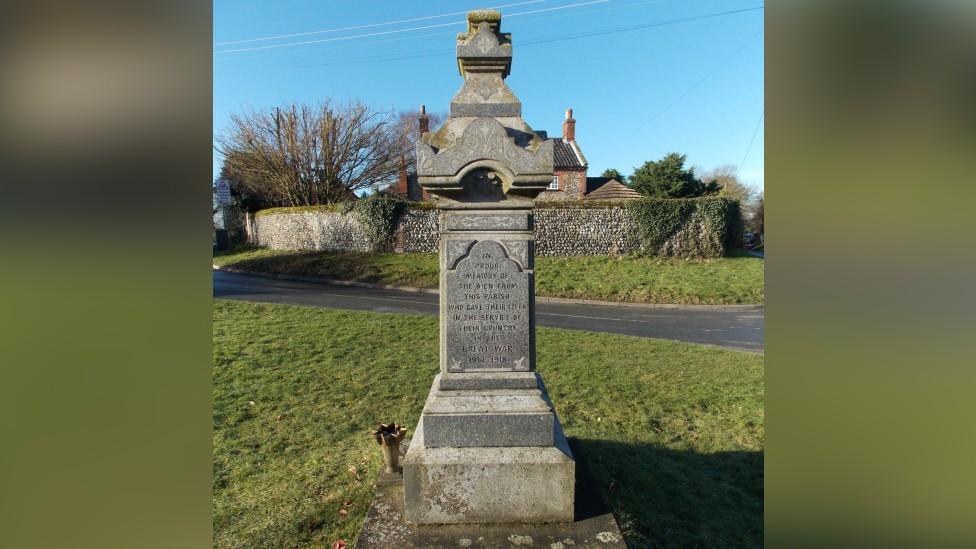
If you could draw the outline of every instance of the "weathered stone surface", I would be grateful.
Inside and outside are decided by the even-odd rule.
[[[417,160],[418,180],[423,187],[433,193],[463,190],[466,176],[470,170],[483,167],[491,170],[499,179],[499,183],[506,194],[513,187],[538,187],[536,194],[543,191],[551,179],[553,170],[553,145],[551,141],[541,141],[533,148],[519,146],[508,135],[506,129],[495,117],[477,117],[465,127],[459,139],[450,147],[435,151],[433,147],[421,141],[417,145]]]
[[[287,213],[261,216],[257,217],[255,222],[258,244],[275,249],[345,251],[368,252],[372,250],[370,240],[358,218],[354,216],[323,212],[321,213]]]
[[[526,231],[531,229],[531,215],[527,213],[497,214],[449,213],[445,218],[446,229],[450,231]]]
[[[450,116],[461,117],[489,116],[494,117],[516,117],[521,115],[521,105],[518,101],[510,103],[495,103],[493,104],[481,103],[468,104],[464,103],[452,103],[450,107]]]
[[[491,369],[508,369],[518,371],[529,371],[533,368],[534,356],[530,334],[532,327],[530,301],[533,289],[531,274],[522,270],[517,262],[508,258],[504,248],[498,241],[482,240],[471,246],[467,255],[456,263],[456,267],[445,274],[443,299],[446,306],[443,321],[447,372],[455,372]]]
[[[551,446],[554,442],[554,426],[555,416],[550,403],[540,388],[522,389],[484,389],[446,390],[440,389],[440,376],[436,376],[423,411],[427,433],[424,443],[429,447],[490,447],[513,446]]]
[[[391,486],[377,486],[376,496],[368,512],[356,545],[357,549],[451,549],[468,547],[482,549],[517,547],[536,547],[546,549],[603,549],[626,546],[624,537],[600,492],[598,485],[583,462],[576,461],[576,486],[574,518],[572,522],[456,524],[408,524],[404,518],[404,492],[402,484]],[[581,458],[574,441],[569,440],[576,459]]]
[[[394,248],[396,252],[405,253],[432,253],[438,250],[440,238],[438,230],[439,218],[439,212],[436,210],[420,208],[411,208],[405,210],[397,221],[394,236]]]
[[[556,208],[538,208],[534,210],[535,221],[536,253],[549,256],[572,255],[619,255],[637,253],[641,248],[640,229],[627,208],[598,208],[586,209]]]
[[[540,208],[533,209],[532,229],[535,248],[532,255],[553,256],[609,255],[624,255],[638,252],[642,245],[639,228],[626,208]],[[366,251],[369,247],[368,239],[357,220],[340,220],[341,214],[323,213],[274,214],[257,217],[255,224],[259,244],[276,249]],[[438,228],[438,211],[425,209],[413,209],[404,214],[398,224],[394,240],[398,252],[437,252],[441,237]],[[695,226],[677,231],[662,247],[665,253],[672,251],[676,255],[688,254],[688,245],[695,249],[695,242],[705,237],[695,231]]]
[[[574,496],[575,470],[572,453],[557,420],[554,446],[542,447],[457,448],[430,448],[424,444],[425,420],[422,416],[403,462],[404,473],[405,519],[414,524],[572,522],[574,515]]]
[[[573,457],[539,377],[531,376],[535,363],[532,201],[551,181],[553,170],[553,143],[538,136],[520,117],[520,104],[503,81],[511,64],[510,36],[500,33],[500,13],[489,10],[470,13],[468,32],[458,36],[458,65],[465,83],[452,102],[452,114],[436,133],[424,133],[417,145],[417,182],[437,198],[442,211],[440,267],[441,367],[448,389],[436,377],[403,466],[405,519],[418,524],[532,522],[570,522],[573,518],[575,471]],[[498,377],[475,376],[479,373],[493,373]]]
[[[429,414],[424,416],[429,430],[427,445],[432,448],[449,447],[461,448],[480,447],[544,447],[553,445],[553,436],[554,414],[550,412],[516,414],[504,413],[460,414]]]
[[[503,389],[531,389],[538,388],[541,382],[536,372],[469,372],[457,374],[446,372],[439,375],[439,389],[443,391],[458,390]]]
[[[495,207],[518,204],[531,208],[531,199],[545,190],[553,171],[553,143],[540,137],[521,117],[521,103],[504,82],[510,71],[512,55],[511,35],[501,32],[501,17],[498,12],[488,10],[469,14],[468,32],[457,35],[457,63],[464,80],[461,88],[452,99],[450,116],[439,130],[423,134],[417,144],[417,181],[425,190],[444,199],[446,204],[461,207],[475,203],[494,203]],[[496,188],[490,192],[484,192],[491,186]]]

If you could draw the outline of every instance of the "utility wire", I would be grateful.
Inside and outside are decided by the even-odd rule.
[[[537,45],[581,38],[601,34],[612,34],[625,31],[631,31],[644,29],[733,14],[742,12],[744,10],[736,10],[728,12],[721,12],[686,18],[675,19],[640,25],[614,28],[592,33],[577,33],[548,37],[519,43],[517,47],[529,47]],[[324,63],[316,63],[316,66],[329,66],[407,60],[444,55],[454,55],[454,50],[439,49],[408,52],[401,52],[362,57],[355,59],[347,59]],[[718,66],[707,74],[694,87],[698,85],[719,69],[760,33],[757,33],[729,56]],[[692,90],[688,90],[669,105],[675,103]],[[759,6],[744,11],[750,11],[763,8]]]
[[[759,130],[762,124],[764,116],[764,110],[760,116],[753,133],[748,146],[745,154],[742,160],[739,165],[738,170],[741,174],[742,167],[747,159]]]
[[[229,45],[256,42],[311,35],[379,27],[403,23],[434,19],[458,15],[463,15],[468,12],[453,12],[443,14],[382,22],[378,23],[358,25],[347,27],[321,30],[253,38],[220,42],[214,43],[213,46]],[[522,2],[497,6],[487,9],[498,9],[545,2],[547,0],[531,0]]]
[[[646,24],[620,27],[598,31],[585,32],[559,36],[554,38],[530,40],[518,44],[522,46],[553,42],[578,38],[596,36],[609,33],[614,33],[645,29],[678,23],[687,22],[717,17],[764,9],[763,5],[754,7],[706,14]]]
[[[466,23],[466,21],[455,22],[384,31],[355,35],[287,43],[215,51],[213,55],[241,52],[263,50],[322,43],[361,38],[385,35],[452,26]],[[513,17],[557,10],[580,7],[594,4],[610,2],[612,0],[590,0],[590,1],[524,12],[509,14],[505,17]]]
[[[595,10],[533,18],[507,22],[508,27],[554,20],[569,17],[576,17],[616,10],[653,4],[659,4],[668,0],[646,0],[623,4],[619,4]],[[335,49],[354,47],[359,48],[375,45],[442,36],[444,31],[376,40],[356,43],[330,44],[326,46]],[[272,55],[287,55],[293,52],[283,51],[269,53]],[[240,60],[247,57],[235,57]]]
[[[674,99],[653,115],[637,125],[628,137],[632,137],[635,135],[648,124],[662,115],[696,89],[710,78],[722,68],[757,37],[760,33],[756,33],[747,40],[691,86],[685,90]]]
[[[279,48],[323,43],[360,38],[377,36],[443,27],[454,26],[459,22],[454,22],[401,29],[348,36],[304,41],[270,45],[215,51],[213,55],[262,50],[275,49]]]

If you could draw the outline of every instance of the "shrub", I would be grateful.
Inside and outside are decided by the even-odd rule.
[[[733,245],[737,234],[741,231],[739,220],[739,204],[730,199],[709,197],[689,199],[649,199],[630,201],[626,205],[641,233],[643,253],[649,255],[691,257],[722,257],[728,248]]]
[[[409,203],[394,195],[373,195],[357,201],[352,205],[352,210],[359,218],[370,241],[373,248],[378,250],[385,248],[390,244],[396,228],[397,221]]]

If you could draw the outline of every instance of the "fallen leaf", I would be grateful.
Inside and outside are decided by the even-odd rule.
[[[358,471],[356,467],[352,466],[350,466],[348,470],[353,475],[354,475],[357,481],[361,481],[361,478]]]

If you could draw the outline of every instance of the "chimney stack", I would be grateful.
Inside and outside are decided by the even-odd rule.
[[[406,198],[408,197],[409,193],[408,176],[406,162],[404,155],[401,154],[399,167],[397,189],[397,193]]]
[[[576,121],[573,117],[573,112],[572,107],[566,111],[566,117],[563,124],[563,139],[567,141],[575,141],[575,125]]]
[[[422,135],[429,132],[429,118],[426,113],[425,109],[425,105],[421,105],[420,111],[419,122],[419,126],[420,134]]]

